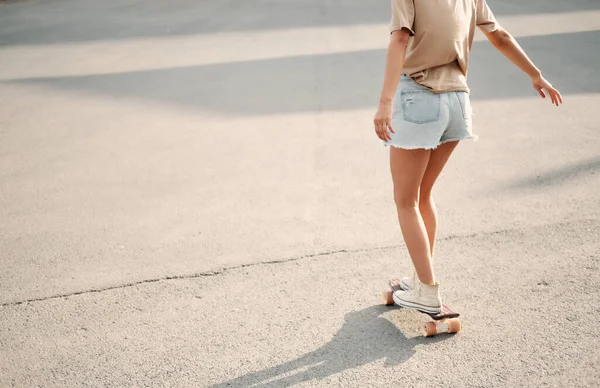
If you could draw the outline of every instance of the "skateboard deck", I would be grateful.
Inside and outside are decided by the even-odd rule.
[[[434,321],[426,323],[423,327],[424,334],[426,337],[433,336],[441,332],[456,333],[460,331],[461,326],[458,318],[460,314],[453,311],[446,305],[442,303],[442,311],[439,313],[430,313],[418,311],[429,316]],[[390,290],[383,293],[385,302],[385,305],[391,305],[395,304],[392,296],[394,291],[401,290],[400,279],[396,278],[392,278],[389,282]]]

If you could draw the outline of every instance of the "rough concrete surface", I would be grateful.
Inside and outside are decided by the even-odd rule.
[[[387,40],[388,2],[318,0],[176,1],[0,1],[0,354],[0,386],[134,386],[267,387],[308,386],[595,387],[600,376],[600,291],[600,169],[598,109],[600,105],[600,1],[488,1],[502,25],[512,32],[545,74],[561,91],[566,102],[560,109],[537,97],[528,80],[478,34],[469,75],[478,141],[460,144],[434,191],[440,216],[439,241],[435,261],[444,299],[462,314],[463,331],[427,340],[418,334],[425,315],[380,304],[387,278],[409,272],[410,264],[396,221],[386,151],[374,135],[371,123],[380,91]]]

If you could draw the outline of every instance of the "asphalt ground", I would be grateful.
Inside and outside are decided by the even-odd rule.
[[[475,41],[469,75],[478,141],[460,144],[434,190],[441,222],[435,262],[444,300],[462,314],[463,331],[456,335],[422,339],[418,330],[427,317],[416,312],[380,305],[388,278],[409,272],[410,263],[396,222],[387,153],[373,133],[371,124],[381,86],[390,5],[331,1],[160,2],[139,0],[106,2],[56,0],[0,2],[0,386],[392,386],[594,386],[600,376],[599,329],[600,192],[597,108],[600,104],[600,4],[596,1],[488,1],[502,25],[514,34],[546,76],[562,92],[565,103],[560,109],[537,97],[528,80],[479,35]]]

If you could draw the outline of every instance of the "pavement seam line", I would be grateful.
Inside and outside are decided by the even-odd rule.
[[[321,256],[330,256],[341,253],[356,253],[399,248],[405,246],[403,242],[402,244],[349,250],[345,249],[316,253],[284,259],[278,259],[269,261],[243,264],[235,266],[221,268],[203,272],[185,275],[175,275],[143,280],[135,282],[100,288],[53,295],[47,297],[26,299],[22,301],[1,303],[0,307],[9,307],[24,304],[64,298],[85,294],[94,293],[98,293],[111,290],[127,288],[149,283],[154,283],[167,280],[188,279],[217,276],[233,270],[263,265],[271,265],[289,263]],[[452,235],[436,240],[439,241],[450,241],[456,239],[466,239],[481,236],[491,236],[504,233],[525,230],[522,228],[513,228],[487,232],[481,232],[464,235]],[[543,226],[565,224],[569,224],[575,222],[596,221],[591,218],[563,223],[548,224]]]

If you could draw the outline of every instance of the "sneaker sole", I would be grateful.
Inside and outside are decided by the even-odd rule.
[[[403,301],[397,298],[395,294],[395,292],[392,296],[395,303],[400,306],[406,308],[411,308],[416,309],[422,312],[430,314],[438,314],[442,312],[442,307],[440,306],[439,308],[427,306],[410,302]]]

